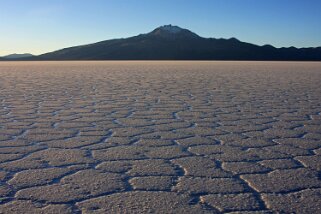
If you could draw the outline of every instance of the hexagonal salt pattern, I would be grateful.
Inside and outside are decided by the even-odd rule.
[[[297,62],[0,62],[0,213],[183,213],[321,213],[321,185],[320,174],[321,150],[321,64]]]

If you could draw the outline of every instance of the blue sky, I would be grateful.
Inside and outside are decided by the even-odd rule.
[[[191,30],[204,37],[225,38],[235,37],[241,40],[261,45],[269,43],[277,47],[286,46],[308,47],[313,46],[321,46],[321,0],[51,0],[0,0],[0,56],[12,53],[23,53],[27,52],[38,54],[66,47],[90,43],[113,38],[127,37],[148,32],[161,25],[168,24],[177,25]]]

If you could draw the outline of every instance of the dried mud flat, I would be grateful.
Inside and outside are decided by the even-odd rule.
[[[291,213],[321,213],[321,205],[321,63],[258,62],[1,62],[0,70],[0,213],[222,213]]]

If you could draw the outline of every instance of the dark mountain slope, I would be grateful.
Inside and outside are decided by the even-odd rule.
[[[321,47],[315,48],[302,48],[300,49],[292,47],[288,48],[276,48],[270,45],[260,46],[248,43],[242,42],[234,38],[228,39],[203,38],[188,30],[176,26],[166,25],[155,29],[149,33],[136,36],[124,39],[118,39],[108,40],[92,44],[85,45],[67,48],[49,53],[44,54],[34,58],[34,60],[123,60],[321,60]]]
[[[33,57],[33,55],[29,53],[19,54],[14,53],[16,54],[12,54],[5,56],[4,56],[1,58],[8,59],[15,59],[26,58]]]

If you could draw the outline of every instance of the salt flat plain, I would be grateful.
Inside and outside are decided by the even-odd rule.
[[[321,197],[321,63],[284,62],[0,62],[0,213],[222,213],[271,213],[275,212],[320,213]]]

